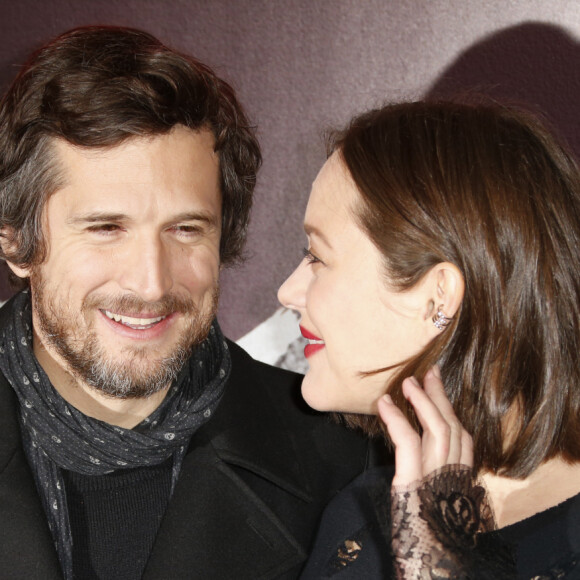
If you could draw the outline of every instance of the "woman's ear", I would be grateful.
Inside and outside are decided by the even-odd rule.
[[[465,284],[463,276],[458,267],[449,262],[442,262],[433,267],[431,272],[434,285],[433,292],[433,298],[435,311],[432,315],[437,316],[440,311],[445,318],[450,319],[455,316],[461,305],[464,296],[465,288]]]
[[[463,276],[458,268],[450,262],[441,262],[432,268],[425,276],[421,282],[421,290],[423,305],[422,319],[430,329],[429,334],[435,335],[448,325],[459,309],[464,295],[465,285]]]
[[[15,253],[15,237],[13,228],[8,227],[0,228],[0,245],[7,264],[13,273],[20,278],[28,278],[30,275],[30,268],[19,266],[8,258]]]

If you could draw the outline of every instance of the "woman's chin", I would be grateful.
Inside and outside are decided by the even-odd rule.
[[[302,396],[304,400],[308,405],[308,406],[317,411],[326,412],[330,410],[323,399],[315,394],[312,393],[302,385]]]
[[[319,385],[314,384],[309,378],[307,373],[303,381],[301,390],[303,398],[308,405],[314,410],[322,412],[329,412],[338,411],[338,402],[332,397]]]

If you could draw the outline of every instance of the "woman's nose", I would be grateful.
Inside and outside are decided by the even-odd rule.
[[[305,258],[280,287],[278,291],[278,301],[285,307],[294,310],[300,310],[306,307],[306,292],[311,275]]]

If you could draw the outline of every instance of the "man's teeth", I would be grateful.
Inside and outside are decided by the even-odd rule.
[[[152,318],[136,318],[122,315],[105,310],[104,309],[104,314],[110,319],[133,328],[144,328],[149,327],[163,320],[167,316],[163,316]]]

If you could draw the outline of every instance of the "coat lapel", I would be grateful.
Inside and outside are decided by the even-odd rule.
[[[308,502],[312,500],[311,487],[307,474],[308,470],[303,467],[303,459],[294,438],[293,429],[287,425],[287,409],[280,409],[280,402],[272,397],[273,390],[281,388],[279,384],[268,384],[259,372],[260,366],[236,345],[230,345],[234,371],[230,379],[226,395],[218,408],[217,413],[203,432],[210,439],[217,455],[226,463],[246,469],[273,483],[296,497]],[[299,401],[294,401],[293,404],[299,405]]]
[[[305,560],[306,554],[277,518],[264,503],[235,472],[230,466],[218,457],[210,441],[190,451],[184,463],[179,481],[159,531],[153,552],[144,575],[144,580],[164,578],[164,572],[171,570],[171,580],[199,577],[212,578],[230,578],[254,580],[277,577],[286,571],[296,567]]]

